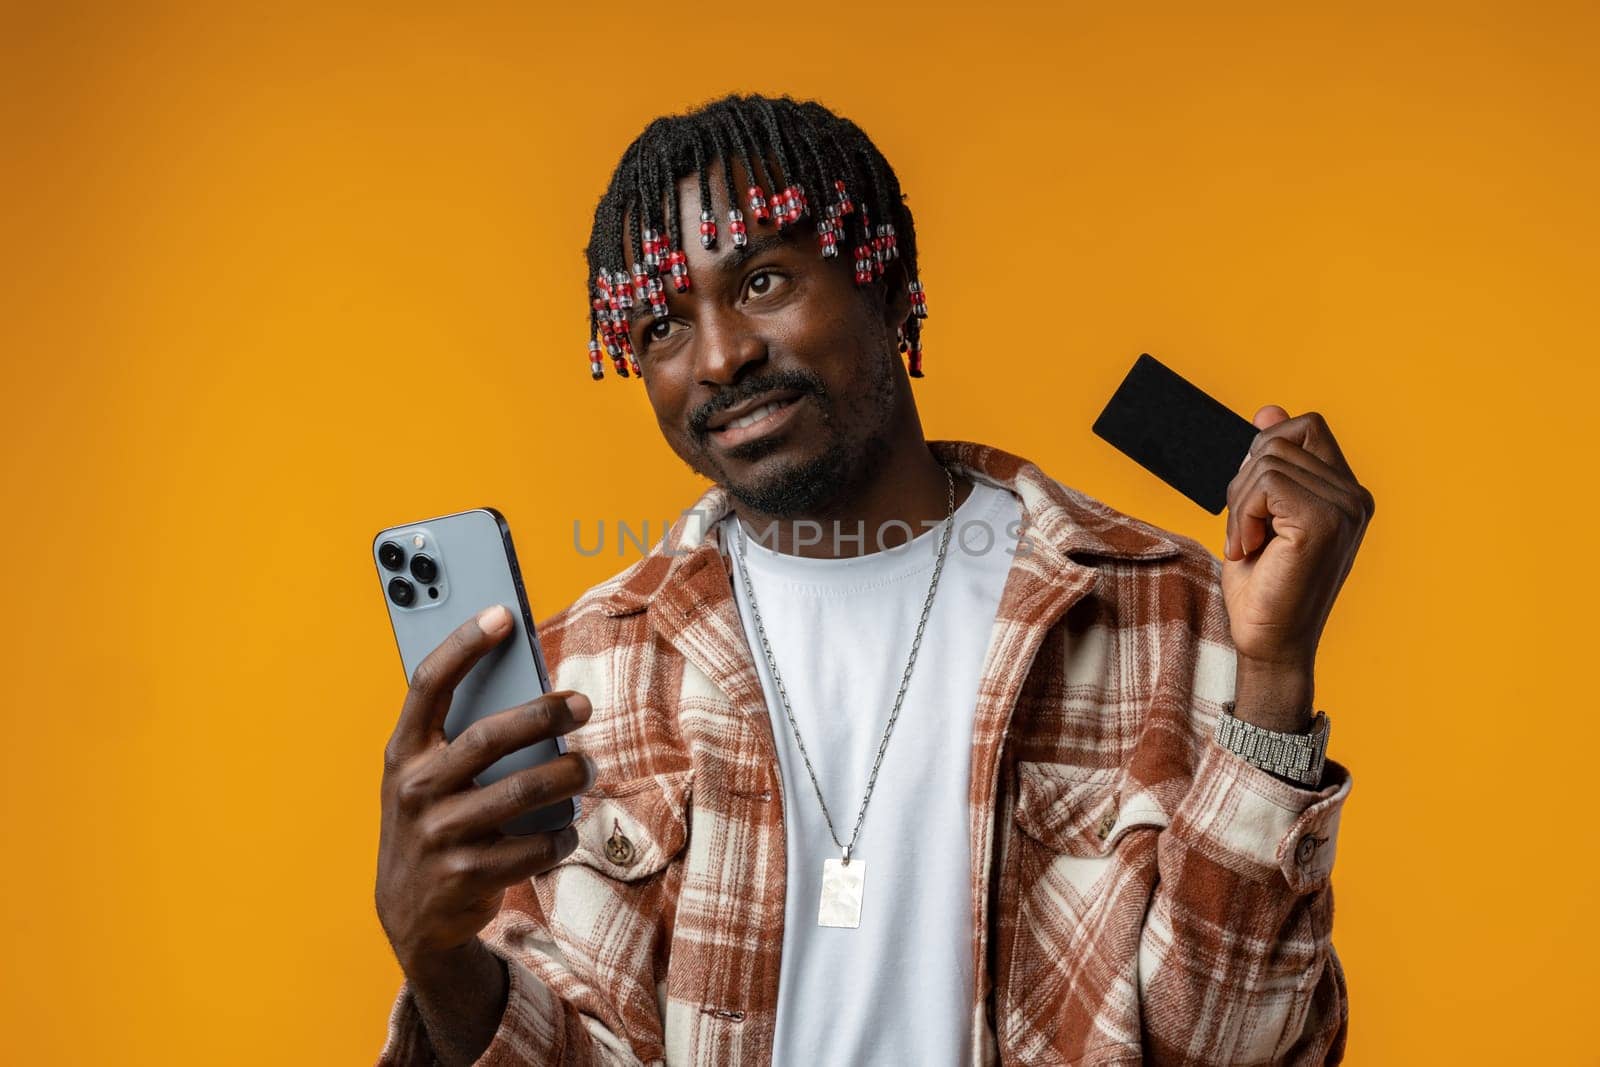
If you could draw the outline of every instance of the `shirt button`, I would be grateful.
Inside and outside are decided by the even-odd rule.
[[[620,824],[615,824],[613,833],[607,840],[605,844],[606,857],[614,864],[620,866],[628,866],[636,860],[636,850],[631,840],[620,831]]]
[[[1313,860],[1320,842],[1317,838],[1308,834],[1301,838],[1296,847],[1296,862],[1302,866],[1308,865]]]
[[[1097,827],[1097,835],[1100,840],[1107,839],[1116,823],[1117,817],[1117,813],[1115,809],[1111,809],[1105,814],[1100,821]]]

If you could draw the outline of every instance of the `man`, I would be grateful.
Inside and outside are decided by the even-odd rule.
[[[627,151],[597,211],[589,252],[593,375],[641,376],[663,435],[680,458],[715,483],[656,550],[540,627],[557,691],[480,723],[447,744],[440,730],[454,684],[509,628],[498,606],[465,624],[418,668],[386,753],[376,907],[406,976],[381,1062],[508,1063],[1323,1063],[1341,1058],[1348,1014],[1343,976],[1332,948],[1330,870],[1349,774],[1323,756],[1327,719],[1313,708],[1316,645],[1374,507],[1320,416],[1262,408],[1256,442],[1230,489],[1225,557],[1112,510],[994,447],[924,440],[908,378],[921,375],[924,294],[917,280],[915,233],[893,169],[857,126],[812,103],[734,96],[650,125]],[[584,816],[568,831],[518,839],[494,830],[511,814],[583,793]],[[565,733],[573,754],[481,789],[471,779],[502,754]]]

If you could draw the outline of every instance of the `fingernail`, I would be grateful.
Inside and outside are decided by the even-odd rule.
[[[503,605],[495,604],[478,613],[477,620],[480,630],[489,635],[497,635],[504,632],[510,625],[510,618],[509,613]]]
[[[592,713],[592,705],[588,698],[580,693],[573,693],[566,698],[566,704],[575,722],[580,724],[588,721]]]

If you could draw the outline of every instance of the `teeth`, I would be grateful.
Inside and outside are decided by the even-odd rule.
[[[726,429],[740,429],[752,425],[779,410],[784,405],[778,402],[771,402],[729,423]]]

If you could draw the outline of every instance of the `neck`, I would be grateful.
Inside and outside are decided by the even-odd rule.
[[[750,537],[773,551],[810,558],[849,558],[896,547],[941,524],[949,513],[949,486],[945,471],[920,435],[893,448],[826,507],[808,515],[776,518],[734,502],[734,511]],[[956,507],[971,493],[971,484],[958,476],[954,481]]]

